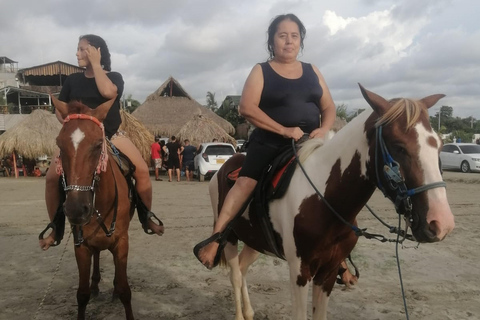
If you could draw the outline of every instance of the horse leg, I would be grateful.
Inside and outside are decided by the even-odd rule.
[[[307,320],[307,305],[308,287],[308,283],[301,285],[297,284],[299,274],[300,266],[300,260],[296,258],[294,261],[289,261],[290,280],[290,284],[292,296],[292,302],[293,314],[292,319],[297,320]]]
[[[253,320],[254,315],[254,311],[251,305],[246,280],[246,276],[249,266],[259,257],[259,252],[245,245],[238,257],[238,252],[237,247],[228,243],[224,251],[228,262],[230,266],[230,279],[234,289],[236,310],[236,315],[235,320]],[[243,308],[241,307],[243,302]]]
[[[78,315],[77,320],[84,320],[85,318],[86,307],[89,301],[90,297],[90,293],[89,280],[90,274],[91,260],[92,254],[89,249],[84,246],[75,247],[75,254],[78,268],[79,272],[79,285],[77,291]]]
[[[330,295],[336,280],[337,273],[333,272],[331,276],[321,285],[315,283],[315,279],[313,282],[312,297],[312,301],[313,315],[312,320],[327,320],[327,309]]]
[[[114,259],[115,270],[114,285],[114,294],[118,295],[125,309],[126,319],[129,320],[133,320],[134,318],[132,309],[131,304],[131,291],[128,283],[127,274],[127,269],[128,251],[129,247],[128,242],[128,234],[125,241],[120,240],[116,247],[112,251]]]
[[[244,320],[242,311],[241,294],[242,280],[243,282],[242,275],[240,269],[239,263],[238,250],[237,246],[230,243],[227,243],[224,249],[224,254],[230,268],[230,279],[233,289],[234,293],[235,307],[235,320]]]
[[[99,287],[98,285],[101,279],[99,264],[100,251],[95,251],[93,254],[93,271],[92,275],[90,288],[91,294],[93,297],[97,297],[99,293]]]

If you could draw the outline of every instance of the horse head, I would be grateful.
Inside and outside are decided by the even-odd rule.
[[[443,97],[443,94],[435,94],[419,100],[400,98],[388,101],[376,94],[367,90],[360,85],[361,92],[368,103],[374,111],[366,122],[367,137],[369,145],[369,176],[374,176],[376,185],[383,191],[384,195],[394,202],[398,213],[403,214],[407,223],[411,228],[415,239],[420,242],[433,242],[440,241],[454,229],[454,218],[447,200],[446,191],[439,166],[439,153],[443,143],[436,132],[431,127],[427,110]]]
[[[63,205],[64,213],[72,225],[83,225],[89,222],[95,207],[95,184],[99,178],[100,170],[105,170],[106,158],[106,149],[104,129],[102,123],[115,99],[110,100],[102,104],[95,109],[90,108],[78,101],[67,103],[61,101],[52,96],[53,104],[63,120],[63,126],[56,140],[60,153],[57,164],[57,173],[62,176],[64,189],[66,193],[66,199]]]

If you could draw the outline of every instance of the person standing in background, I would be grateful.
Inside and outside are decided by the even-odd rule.
[[[161,152],[161,148],[159,143],[160,139],[158,136],[156,139],[155,137],[155,142],[152,143],[151,148],[151,156],[152,160],[155,170],[155,180],[157,181],[161,181],[163,180],[159,178],[159,171],[162,167],[162,158],[160,154]]]

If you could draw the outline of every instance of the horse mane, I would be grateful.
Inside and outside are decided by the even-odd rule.
[[[302,143],[300,148],[298,151],[298,156],[300,163],[304,163],[305,160],[318,148],[324,145],[325,142],[329,140],[333,137],[334,133],[333,131],[329,131],[325,137],[323,138],[318,138],[310,139]]]
[[[406,98],[396,98],[389,100],[389,104],[393,104],[385,114],[376,121],[376,126],[387,125],[399,119],[403,115],[405,114],[407,123],[406,127],[406,131],[412,128],[417,122],[421,115],[423,110],[422,106],[419,101]]]

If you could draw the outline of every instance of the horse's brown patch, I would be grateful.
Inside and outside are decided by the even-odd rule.
[[[313,194],[305,198],[300,205],[298,214],[295,218],[294,236],[297,255],[301,260],[300,274],[297,279],[297,285],[303,286],[314,277],[315,284],[323,284],[328,294],[333,286],[339,265],[348,255],[355,245],[357,238],[349,226],[341,221],[328,207],[326,202],[350,224],[355,224],[355,217],[366,202],[357,199],[368,199],[373,191],[375,186],[365,180],[361,188],[358,184],[358,179],[361,175],[360,156],[357,152],[345,170],[341,172],[340,158],[334,165],[326,182],[326,188],[324,196],[325,200],[321,199],[318,195]],[[353,185],[352,180],[357,180],[357,185]],[[358,201],[347,201],[352,198]]]

